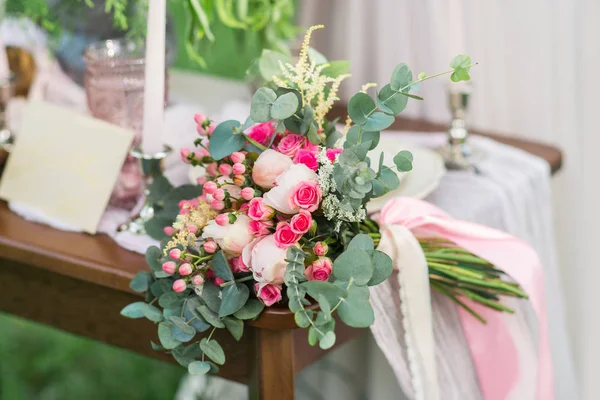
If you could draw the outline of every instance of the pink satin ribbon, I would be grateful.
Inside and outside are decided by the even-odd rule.
[[[510,275],[527,293],[538,320],[538,367],[537,400],[553,400],[554,390],[551,354],[549,346],[543,271],[539,260],[534,250],[524,242],[506,233],[479,225],[454,219],[438,208],[424,201],[401,197],[389,201],[382,210],[380,216],[380,224],[400,224],[410,229],[416,237],[432,236],[444,238],[492,263]],[[487,320],[487,324],[483,324],[461,309],[459,310],[462,325],[471,353],[483,395],[486,400],[503,400],[509,398],[519,379],[519,354],[513,340],[504,323],[502,313],[473,304],[474,308]]]

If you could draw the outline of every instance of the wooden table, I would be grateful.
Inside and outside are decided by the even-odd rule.
[[[129,290],[129,281],[136,272],[147,269],[143,257],[120,247],[107,236],[64,232],[42,225],[26,221],[10,211],[5,202],[0,202],[0,310],[156,358],[172,361],[171,356],[152,351],[149,342],[156,339],[156,330],[148,320],[131,320],[120,316],[119,311],[126,305],[139,299],[139,295]],[[227,362],[219,374],[223,377],[250,385],[251,398],[270,400],[294,399],[294,375],[304,368],[323,356],[326,352],[307,344],[306,330],[296,329],[292,314],[284,307],[269,309],[247,329],[240,342],[235,342],[227,332],[217,335],[226,352]],[[554,172],[560,168],[562,160],[560,151],[554,147],[525,141],[487,135],[542,157],[550,163]],[[420,131],[441,131],[443,127],[425,122],[399,119],[393,128]],[[340,323],[336,330],[338,346],[360,335],[364,330],[349,328]]]

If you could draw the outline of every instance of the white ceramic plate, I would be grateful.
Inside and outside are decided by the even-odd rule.
[[[407,173],[403,173],[397,172],[400,179],[400,185],[396,190],[376,199],[371,200],[367,206],[368,213],[372,213],[378,211],[392,198],[400,196],[412,197],[420,199],[424,198],[437,188],[441,179],[444,175],[446,171],[442,157],[436,152],[427,148],[415,146],[394,138],[392,134],[386,138],[383,134],[378,147],[379,148],[385,149],[384,156],[385,164],[389,166],[393,166],[392,158],[388,154],[393,155],[402,150],[408,150],[412,152],[413,156],[413,170]]]

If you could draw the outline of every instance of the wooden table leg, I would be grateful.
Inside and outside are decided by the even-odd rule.
[[[267,329],[253,328],[253,332],[255,345],[255,353],[253,369],[249,387],[251,400],[294,400],[294,351],[293,330],[271,330]]]

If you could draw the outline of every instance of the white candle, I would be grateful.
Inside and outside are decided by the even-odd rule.
[[[146,54],[144,100],[142,142],[142,150],[146,153],[152,154],[163,150],[162,131],[163,127],[165,75],[165,45],[166,23],[166,0],[149,0],[146,46]]]
[[[10,71],[7,56],[5,47],[3,42],[0,38],[0,80],[3,80],[8,78],[10,74]]]

